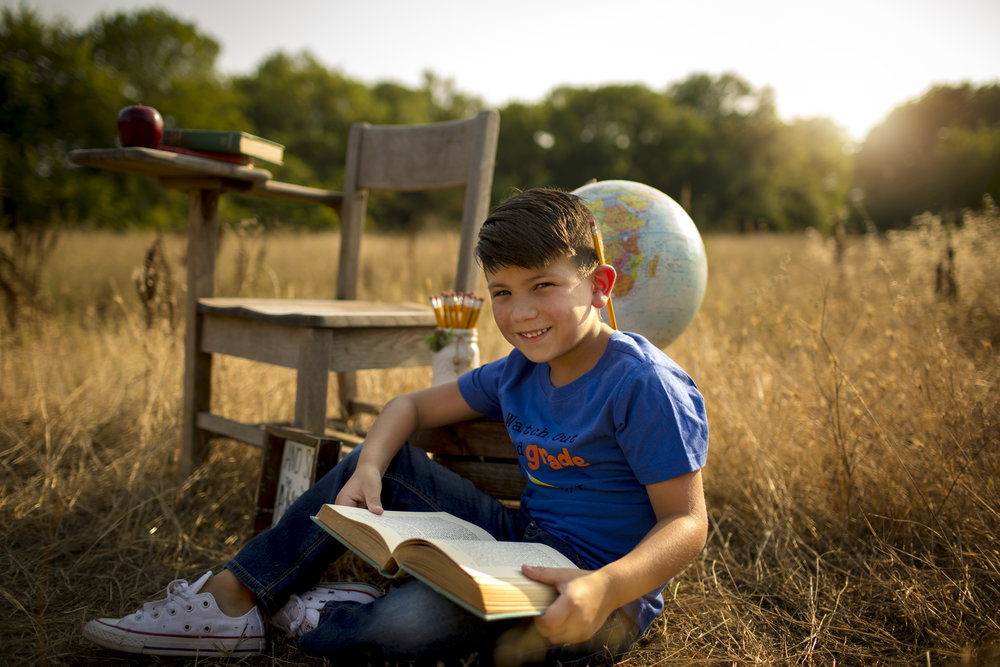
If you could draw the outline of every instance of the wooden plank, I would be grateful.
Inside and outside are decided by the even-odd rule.
[[[197,314],[197,299],[213,296],[216,252],[218,240],[218,223],[217,216],[219,193],[214,191],[191,191],[188,197],[188,226],[185,307],[185,348],[182,403],[181,466],[183,474],[188,475],[201,463],[207,448],[207,437],[195,426],[195,414],[210,410],[212,358],[197,349],[203,322]]]
[[[379,302],[346,300],[216,297],[199,300],[198,306],[199,312],[258,320],[294,326],[327,327],[331,328],[437,326],[431,306],[407,302]]]
[[[215,315],[210,313],[205,313],[200,316],[203,322],[199,351],[204,353],[219,354],[226,354],[289,368],[296,368],[298,361],[297,351],[288,343],[300,336],[304,330],[280,325]]]
[[[434,459],[446,467],[465,477],[486,493],[503,500],[518,499],[524,488],[525,480],[520,471],[514,446],[504,425],[497,420],[479,419],[461,422],[436,428],[419,431],[411,436],[411,443],[431,453]]]
[[[330,358],[331,336],[325,330],[308,328],[303,331],[299,338],[296,380],[295,409],[295,424],[309,432],[322,433],[326,426],[329,371],[319,360]]]
[[[482,419],[465,421],[437,428],[420,431],[414,434],[411,439],[412,444],[435,454],[467,457],[474,456],[495,459],[516,461],[517,457],[513,444],[505,427],[500,421]]]
[[[180,190],[203,189],[244,190],[255,196],[298,203],[325,205],[339,210],[343,199],[343,193],[271,180],[271,173],[265,169],[227,163],[200,157],[141,147],[82,149],[71,151],[69,160],[78,165],[160,178],[162,186]]]
[[[349,132],[345,171],[344,190],[346,194],[343,201],[340,216],[340,246],[335,295],[337,299],[348,300],[357,299],[360,273],[360,246],[369,191],[358,183],[358,164],[360,160],[363,133],[371,126],[367,122],[353,123]]]
[[[248,191],[252,186],[249,181],[217,176],[163,176],[158,179],[160,184],[163,188],[188,192],[193,191],[209,191],[213,190],[222,192],[229,191]]]
[[[474,142],[480,143],[485,147],[481,154],[471,160],[467,177],[458,263],[455,280],[455,291],[474,291],[478,282],[480,271],[474,256],[474,250],[482,223],[489,213],[491,193],[497,150],[499,126],[499,115],[494,109],[480,113],[477,117]]]
[[[358,187],[376,189],[421,190],[457,187],[467,183],[469,174],[469,154],[478,154],[472,147],[482,143],[481,127],[489,122],[495,111],[484,111],[474,118],[431,124],[422,127],[384,126],[367,127],[364,131],[364,149],[359,165]],[[390,155],[394,159],[384,159]]]
[[[283,454],[283,446],[284,438],[264,432],[265,436],[258,477],[254,515],[251,522],[251,536],[258,534],[272,525],[274,508],[276,503],[281,461]]]
[[[318,434],[314,432],[285,423],[280,423],[270,422],[263,425],[263,429],[270,435],[285,439],[290,439],[313,446],[317,446],[324,442],[335,440],[339,442],[340,438],[335,435]]]
[[[372,415],[374,416],[379,414],[383,406],[379,404],[372,403],[367,401],[351,400],[349,402],[348,409],[350,413],[362,413]]]
[[[445,467],[468,479],[482,491],[498,499],[514,499],[519,498],[526,484],[526,480],[520,473],[516,464],[453,458],[435,456],[434,458]]]
[[[424,337],[435,330],[434,325],[399,328],[361,327],[346,329],[320,329],[331,339],[327,367],[330,371],[376,369],[431,365],[433,355],[424,342]],[[297,348],[288,342],[307,334],[307,329],[262,321],[212,315],[202,313],[201,352],[231,355],[290,368],[297,368],[299,363]]]
[[[337,420],[328,420],[326,431],[325,431],[328,436],[337,438],[343,443],[344,455],[350,452],[350,450],[363,442],[364,438],[345,424]]]
[[[250,194],[261,197],[306,204],[316,204],[323,205],[340,210],[343,199],[342,193],[277,181],[270,180],[254,183]]]
[[[410,326],[393,329],[376,327],[349,330],[325,330],[331,334],[331,343],[327,365],[329,371],[348,371],[374,369],[386,369],[398,367],[431,366],[432,362],[432,353],[423,339],[435,330],[434,326]]]
[[[262,182],[271,179],[271,173],[265,169],[244,166],[182,154],[141,147],[93,149],[78,149],[70,152],[69,158],[73,164],[154,177],[173,176],[219,176],[243,181]]]
[[[338,438],[311,433],[305,430],[280,424],[266,424],[262,430],[265,435],[257,488],[254,514],[251,524],[251,537],[268,528],[273,524],[277,507],[280,500],[279,493],[282,483],[282,464],[288,441],[292,442],[312,449],[312,460],[309,468],[298,471],[305,474],[305,484],[310,486],[334,467],[341,457],[342,443]],[[294,500],[294,495],[284,500]]]
[[[217,434],[218,436],[227,437],[253,446],[262,447],[266,441],[267,437],[265,432],[261,426],[246,424],[225,418],[205,411],[198,413],[193,421],[193,425],[202,430]]]

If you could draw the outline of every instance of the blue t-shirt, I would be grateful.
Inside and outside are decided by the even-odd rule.
[[[657,522],[645,487],[702,468],[706,462],[708,431],[703,398],[691,378],[668,356],[637,334],[615,331],[596,367],[567,385],[556,388],[549,382],[549,364],[535,364],[515,349],[506,357],[475,369],[459,378],[459,388],[466,402],[480,414],[503,421],[515,445],[522,473],[529,481],[521,499],[522,506],[543,529],[568,543],[594,569],[628,554]],[[643,631],[663,608],[659,589],[625,607]]]

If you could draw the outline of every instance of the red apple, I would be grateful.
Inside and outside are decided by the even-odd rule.
[[[159,145],[163,132],[163,122],[160,113],[154,108],[141,105],[125,106],[118,114],[117,121],[118,134],[122,145],[155,148]]]

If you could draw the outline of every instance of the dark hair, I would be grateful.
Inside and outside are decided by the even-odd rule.
[[[593,214],[583,201],[575,195],[551,188],[535,188],[519,192],[498,205],[485,220],[480,231],[475,253],[485,272],[492,273],[505,267],[539,268],[567,256],[573,260],[582,275],[590,274],[598,264],[597,254],[594,247],[590,224]]]

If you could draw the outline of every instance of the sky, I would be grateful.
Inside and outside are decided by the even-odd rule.
[[[158,5],[216,39],[223,47],[217,65],[224,74],[250,74],[269,53],[310,51],[323,65],[363,82],[392,81],[419,88],[426,70],[453,82],[456,89],[500,108],[511,101],[538,102],[559,85],[591,87],[615,83],[641,83],[658,92],[694,73],[736,73],[756,88],[772,87],[779,116],[786,121],[817,116],[832,118],[857,142],[896,106],[917,98],[935,84],[1000,82],[1000,0],[620,0],[504,0],[495,3],[470,0],[233,0],[0,0],[2,7],[28,6],[49,20],[60,15],[82,29],[100,14]]]

